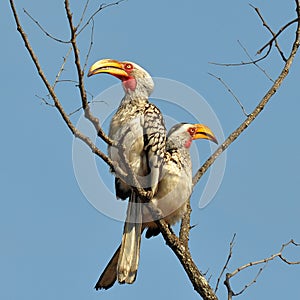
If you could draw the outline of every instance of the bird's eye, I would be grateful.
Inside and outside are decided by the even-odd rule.
[[[125,68],[126,70],[130,70],[133,69],[133,65],[129,63],[127,63],[126,65],[125,63]]]
[[[194,136],[196,131],[194,127],[192,127],[188,129],[188,133],[189,132],[191,136]]]

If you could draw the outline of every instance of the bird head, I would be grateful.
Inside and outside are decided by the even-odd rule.
[[[125,93],[132,94],[138,93],[148,98],[152,91],[154,87],[154,83],[151,77],[148,72],[138,65],[132,62],[121,62],[116,60],[108,59],[102,59],[93,64],[90,68],[88,73],[88,77],[97,74],[102,73],[106,73],[114,76],[121,80],[125,91]]]
[[[168,134],[168,140],[172,141],[175,145],[180,146],[185,146],[183,147],[188,148],[190,147],[193,140],[200,139],[206,139],[218,144],[217,140],[210,128],[205,125],[201,124],[196,124],[180,123],[178,124],[173,126],[170,130]]]

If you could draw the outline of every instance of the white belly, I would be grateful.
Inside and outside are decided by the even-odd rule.
[[[186,209],[186,202],[189,198],[191,194],[192,180],[192,175],[182,172],[179,177],[176,169],[168,168],[159,184],[157,192],[155,196],[152,200],[153,204],[161,210],[164,218],[168,224],[172,225],[176,223],[182,216]],[[144,207],[143,214],[143,222],[148,222],[153,221],[152,215],[146,207]]]

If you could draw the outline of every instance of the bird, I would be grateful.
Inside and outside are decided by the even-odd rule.
[[[110,74],[121,80],[125,94],[119,106],[110,123],[109,136],[112,140],[117,142],[118,146],[108,146],[108,154],[112,161],[114,161],[118,167],[115,171],[115,188],[117,197],[124,200],[129,197],[127,212],[123,232],[119,258],[117,265],[117,275],[119,283],[134,283],[139,262],[139,255],[142,225],[142,207],[141,200],[131,188],[136,185],[130,176],[124,176],[127,172],[129,167],[140,185],[148,192],[150,196],[155,194],[157,189],[157,185],[160,178],[161,164],[165,151],[166,131],[163,117],[160,111],[154,104],[149,102],[149,97],[152,92],[154,87],[154,83],[149,73],[136,63],[127,61],[119,61],[111,59],[103,59],[94,63],[89,69],[88,76],[104,73]]]
[[[156,193],[150,202],[161,211],[162,217],[169,225],[173,225],[181,219],[186,210],[187,202],[192,192],[192,166],[190,154],[190,147],[193,140],[200,139],[207,139],[217,144],[217,140],[210,128],[202,124],[179,123],[173,126],[168,132],[166,144],[166,150],[164,154],[162,166],[162,175],[158,185]],[[103,289],[108,289],[113,286],[117,278],[117,265],[120,253],[121,246],[119,246],[101,275],[95,286],[96,290]],[[160,231],[149,209],[149,204],[144,204],[142,211],[142,230],[147,229],[145,236],[148,238],[158,235]]]

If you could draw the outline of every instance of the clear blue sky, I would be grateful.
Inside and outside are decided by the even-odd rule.
[[[85,198],[79,188],[74,174],[72,160],[72,136],[54,109],[44,105],[35,95],[46,97],[46,92],[16,30],[7,1],[2,1],[0,22],[1,46],[1,136],[2,140],[0,178],[1,184],[0,233],[1,238],[0,261],[1,299],[74,299],[159,299],[199,299],[178,261],[160,237],[142,241],[141,261],[137,279],[133,285],[114,286],[111,290],[96,292],[93,287],[99,275],[119,243],[123,224],[99,213]],[[205,97],[218,117],[226,136],[240,124],[244,117],[235,101],[220,83],[208,75],[210,71],[222,77],[237,94],[249,113],[270,86],[271,82],[256,67],[226,68],[211,66],[208,61],[237,62],[248,60],[236,40],[241,41],[252,55],[271,37],[246,1],[145,1],[129,0],[105,10],[96,17],[94,44],[88,65],[101,58],[111,58],[134,61],[145,67],[153,76],[169,78],[186,84]],[[300,59],[298,55],[286,81],[259,117],[228,150],[225,175],[220,189],[212,202],[202,210],[198,208],[199,196],[204,184],[200,184],[196,194],[192,199],[192,223],[197,225],[191,232],[190,247],[195,261],[202,271],[208,271],[213,287],[227,256],[230,240],[235,232],[237,236],[230,271],[246,263],[266,257],[280,249],[281,244],[292,238],[300,241],[299,160],[299,95]],[[47,74],[53,79],[67,50],[66,46],[50,41],[22,12],[23,6],[46,27],[50,33],[64,39],[69,37],[62,0],[25,3],[16,1],[21,20]],[[300,296],[300,267],[286,265],[275,260],[269,264],[255,285],[248,289],[239,299],[294,299]],[[285,23],[295,17],[294,1],[257,1],[251,3],[258,7],[274,30],[278,30]],[[78,106],[78,93],[72,84],[60,85],[59,93],[69,111]],[[114,78],[101,76],[85,80],[87,89],[95,95],[118,81]],[[273,50],[272,55],[261,65],[274,79],[283,65],[277,52]],[[254,277],[255,272],[246,272],[232,281],[235,289],[239,290]],[[286,54],[294,36],[295,27],[291,27],[279,40]],[[87,30],[80,39],[83,59],[89,44],[89,35]],[[300,249],[287,251],[287,256],[293,260],[300,259]],[[77,19],[84,5],[72,2],[72,8]],[[71,62],[67,66],[66,78],[70,78],[73,73]],[[91,0],[90,14],[101,2]],[[225,299],[225,288],[221,284],[219,292],[220,299]],[[110,174],[106,181],[112,182],[113,178]],[[102,201],[115,201],[112,197]]]

